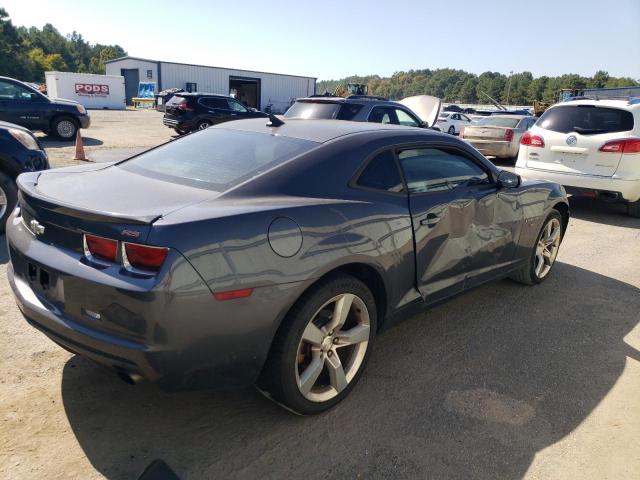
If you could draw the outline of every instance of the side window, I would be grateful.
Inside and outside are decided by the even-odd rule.
[[[462,114],[459,116],[463,119],[462,120],[469,122],[471,121],[470,118],[463,114]]]
[[[0,80],[0,99],[5,100],[17,100],[28,101],[32,100],[32,92],[25,88],[11,82],[4,81]]]
[[[414,117],[403,110],[397,108],[395,111],[400,125],[416,127],[420,127],[420,124]]]
[[[241,104],[237,101],[233,100],[227,100],[229,108],[230,109],[237,112],[246,113],[248,110]]]
[[[444,191],[452,190],[462,185],[489,184],[490,180],[486,171],[479,165],[470,159],[455,152],[436,148],[420,148],[401,151],[399,155],[400,164],[404,172],[408,188],[410,193],[420,193]]]
[[[225,110],[229,109],[228,105],[225,99],[216,97],[204,97],[206,98],[201,98],[199,102],[206,107],[210,108],[219,109],[225,109]]]
[[[363,107],[363,104],[343,103],[340,107],[336,119],[341,120],[352,120],[360,111]]]
[[[370,188],[392,192],[401,192],[403,189],[403,185],[395,160],[393,153],[390,151],[386,151],[379,154],[370,161],[360,175],[356,183],[360,186]]]
[[[374,123],[391,124],[398,124],[398,120],[395,114],[394,109],[387,107],[375,107],[369,115],[368,122]]]

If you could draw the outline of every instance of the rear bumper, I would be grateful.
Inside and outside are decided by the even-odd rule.
[[[609,192],[618,194],[621,199],[626,201],[633,202],[640,200],[640,179],[636,180],[626,180],[614,177],[609,177],[569,174],[528,168],[516,167],[515,172],[525,178],[530,179],[545,180],[552,181],[567,187],[574,187],[583,191],[588,190],[596,192]]]
[[[163,118],[163,124],[168,127],[174,129],[178,128],[186,131],[191,130],[196,128],[195,122],[191,119],[180,119],[169,117],[165,114]]]
[[[492,140],[464,139],[484,155],[487,156],[493,156],[503,158],[509,158],[517,156],[519,148],[519,144],[514,142],[498,141]]]
[[[172,251],[167,259],[166,271],[153,280],[141,280],[123,277],[115,266],[100,270],[85,264],[80,254],[46,244],[37,239],[13,213],[7,224],[7,240],[11,263],[8,267],[9,282],[21,311],[29,323],[63,347],[118,372],[141,377],[167,390],[186,390],[245,386],[254,383],[261,370],[277,327],[298,292],[300,285],[290,284],[256,288],[252,296],[245,299],[217,301],[198,274],[179,252]],[[46,272],[47,284],[44,289],[42,272]]]

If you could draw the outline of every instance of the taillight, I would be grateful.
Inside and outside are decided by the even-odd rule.
[[[85,256],[89,257],[92,256],[106,261],[115,262],[116,259],[118,242],[115,240],[97,236],[85,234],[83,239],[84,241],[84,250]]]
[[[123,254],[123,263],[126,268],[134,267],[135,268],[150,271],[158,271],[164,262],[168,253],[168,248],[143,245],[125,242],[123,242],[122,252]]]
[[[640,139],[622,139],[618,140],[614,140],[607,142],[600,147],[599,151],[607,153],[620,153],[625,154],[640,153]]]
[[[512,129],[509,129],[507,128],[504,133],[503,141],[510,141],[513,139],[514,133]]]
[[[177,106],[177,107],[179,110],[186,111],[191,110],[188,107],[187,103],[182,103]]]
[[[544,147],[545,145],[544,140],[541,136],[533,135],[528,131],[523,134],[520,143],[522,145],[534,147]]]

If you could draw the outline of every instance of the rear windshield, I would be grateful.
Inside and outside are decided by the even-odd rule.
[[[183,104],[188,102],[188,99],[184,97],[176,96],[175,95],[169,99],[166,104],[167,105],[178,105]]]
[[[314,142],[263,133],[228,130],[220,128],[210,128],[168,143],[118,164],[120,168],[166,181],[219,191],[224,191],[274,167],[318,145]]]
[[[335,119],[340,106],[338,103],[322,102],[295,102],[287,111],[284,115],[287,118],[318,119]]]
[[[484,117],[477,121],[476,125],[491,126],[505,127],[512,128],[516,126],[520,121],[520,119],[509,118],[489,117]]]
[[[634,122],[632,113],[625,110],[614,108],[585,105],[576,105],[572,106],[561,106],[549,109],[541,116],[535,125],[555,132],[566,133],[576,132],[584,135],[620,132],[628,131],[634,129]]]

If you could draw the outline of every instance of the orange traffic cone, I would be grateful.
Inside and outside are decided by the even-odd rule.
[[[82,139],[79,128],[77,131],[75,147],[75,155],[74,159],[77,160],[87,161],[87,158],[85,154]]]

